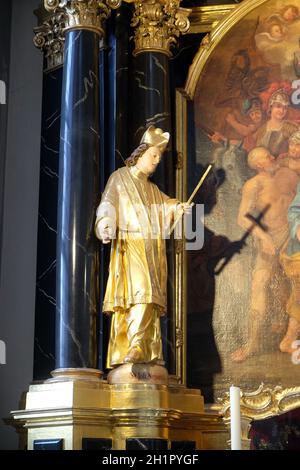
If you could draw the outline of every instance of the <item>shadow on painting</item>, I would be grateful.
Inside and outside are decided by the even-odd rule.
[[[214,402],[214,376],[222,371],[222,365],[215,339],[213,325],[213,314],[214,310],[216,277],[224,270],[232,258],[240,253],[246,242],[247,235],[236,241],[230,241],[227,237],[217,234],[204,225],[204,244],[200,250],[187,252],[188,264],[188,287],[189,291],[187,313],[187,328],[188,332],[187,355],[188,359],[187,368],[188,372],[187,377],[189,387],[200,388],[206,402],[210,403]],[[219,168],[210,175],[197,196],[195,202],[204,205],[205,217],[211,212],[217,201],[217,190],[226,182],[226,175],[224,170]]]

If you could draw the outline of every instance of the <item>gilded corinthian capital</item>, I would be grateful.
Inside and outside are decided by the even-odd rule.
[[[122,0],[102,0],[104,1],[96,0],[44,0],[44,6],[47,11],[56,11],[58,8],[63,9],[66,15],[67,19],[65,30],[76,29],[81,29],[90,30],[99,34],[102,38],[104,34],[104,22],[109,17],[111,9],[117,9],[121,4]]]
[[[134,40],[135,38],[135,47],[134,56],[145,51],[156,51],[164,53],[171,57],[170,48],[172,44],[176,43],[176,39],[180,34],[188,31],[190,24],[188,17],[192,9],[180,8],[180,0],[142,0],[144,1],[126,0],[130,3],[134,3],[135,9],[131,24],[135,29]]]
[[[65,41],[64,30],[67,20],[66,14],[62,9],[58,8],[53,12],[48,12],[42,7],[34,11],[37,17],[39,22],[38,26],[34,28],[34,40],[33,38],[34,45],[42,51],[46,60],[46,70],[48,71],[62,65],[64,60],[64,45]]]

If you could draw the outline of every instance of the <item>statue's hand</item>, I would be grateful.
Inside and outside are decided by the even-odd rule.
[[[103,233],[103,235],[101,239],[103,244],[107,244],[111,242],[111,238],[110,234],[108,230],[105,230]]]
[[[192,212],[192,208],[194,204],[195,203],[188,204],[190,203],[181,203],[177,205],[177,211],[178,215],[186,214],[190,214]]]
[[[97,223],[96,228],[96,234],[99,239],[105,244],[111,243],[110,242],[113,237],[113,228],[108,219],[104,218]]]

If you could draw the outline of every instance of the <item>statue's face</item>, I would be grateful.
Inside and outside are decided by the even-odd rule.
[[[161,159],[161,152],[159,148],[155,146],[150,146],[144,153],[137,161],[136,166],[144,173],[149,176],[155,172],[156,168],[159,163]]]

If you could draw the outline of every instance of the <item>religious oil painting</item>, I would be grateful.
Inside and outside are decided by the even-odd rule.
[[[208,41],[202,48],[207,56],[197,77],[188,111],[188,153],[187,192],[190,194],[207,165],[213,163],[213,170],[195,201],[205,203],[205,243],[201,250],[187,252],[187,264],[188,385],[201,388],[207,401],[211,402],[226,391],[231,383],[253,392],[262,383],[272,386],[281,385],[287,388],[298,384],[300,377],[300,188],[300,70],[300,0],[289,0],[247,1],[248,11],[242,4],[237,7],[235,23],[216,39],[214,48]],[[197,68],[197,56],[192,67]],[[237,17],[238,8],[243,12]]]

